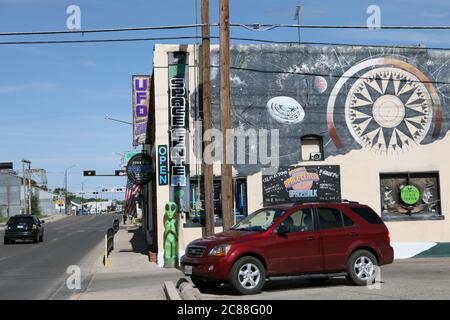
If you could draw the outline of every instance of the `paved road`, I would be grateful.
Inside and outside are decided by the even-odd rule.
[[[221,300],[232,299],[245,299],[268,300],[284,299],[289,300],[326,300],[331,299],[346,300],[361,299],[365,300],[384,299],[450,299],[450,258],[440,258],[436,259],[418,259],[400,260],[391,265],[382,267],[380,289],[369,289],[365,287],[349,286],[344,277],[332,279],[324,285],[312,285],[303,278],[284,278],[268,282],[260,294],[247,296],[237,296],[232,294],[228,286],[223,286],[213,292],[203,292],[202,299],[217,299]]]
[[[66,280],[71,275],[66,273],[68,266],[77,265],[81,267],[82,291],[90,280],[90,271],[101,255],[104,236],[107,229],[112,226],[114,215],[68,217],[45,225],[45,237],[43,243],[18,243],[4,246],[1,240],[0,246],[0,300],[5,299],[66,299],[72,296],[75,292],[67,289]],[[3,240],[4,231],[0,231],[0,239]]]

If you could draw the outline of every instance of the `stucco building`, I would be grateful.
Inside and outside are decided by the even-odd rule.
[[[450,189],[450,138],[448,121],[450,92],[450,53],[421,47],[400,48],[288,45],[235,45],[231,51],[231,105],[232,127],[246,134],[245,145],[236,143],[234,147],[235,156],[245,155],[245,162],[234,160],[233,171],[234,203],[234,218],[238,220],[263,206],[289,201],[331,201],[345,199],[368,204],[382,216],[390,231],[397,257],[411,256],[442,242],[450,242],[450,197],[444,191]],[[162,266],[165,204],[172,199],[180,203],[182,212],[179,216],[179,254],[183,255],[185,246],[192,240],[202,236],[204,222],[202,172],[202,132],[201,128],[202,110],[200,52],[194,45],[155,45],[154,54],[147,150],[154,160],[155,177],[145,188],[144,222],[148,241],[158,253],[158,263]],[[217,46],[211,48],[211,72],[214,127],[220,129],[219,54]],[[216,230],[221,232],[220,181],[220,161],[214,164]]]

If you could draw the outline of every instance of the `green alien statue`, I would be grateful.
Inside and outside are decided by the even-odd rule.
[[[178,210],[178,205],[174,202],[168,202],[165,207],[165,211],[166,219],[165,223],[164,240],[164,268],[175,268],[176,264],[178,245],[178,231],[176,218],[176,214]]]

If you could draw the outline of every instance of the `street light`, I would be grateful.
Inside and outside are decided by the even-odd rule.
[[[300,18],[301,6],[299,5],[297,6],[296,6],[293,20],[297,20],[298,28],[298,40],[299,44],[301,42],[300,33]]]
[[[72,167],[73,168],[77,166],[76,164],[74,165],[73,165],[65,169],[65,215],[69,214],[67,212],[67,204],[68,206],[67,199],[67,175],[68,169],[69,171]]]

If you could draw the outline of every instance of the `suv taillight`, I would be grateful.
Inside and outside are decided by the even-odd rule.
[[[386,238],[387,244],[390,244],[390,237],[389,230],[386,234]]]
[[[37,228],[36,224],[33,224],[32,226],[32,230],[36,230]]]

